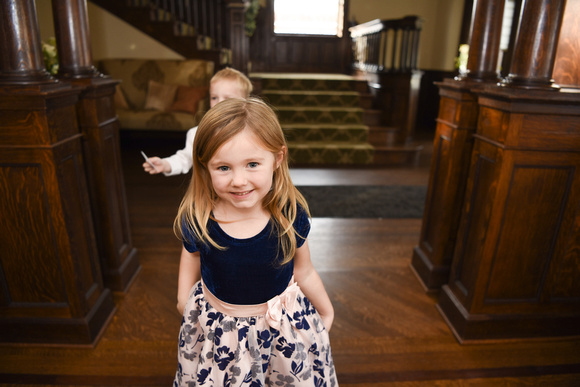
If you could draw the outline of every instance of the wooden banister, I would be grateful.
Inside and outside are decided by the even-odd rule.
[[[353,67],[358,70],[369,71],[394,72],[408,72],[417,68],[418,49],[422,20],[416,16],[409,16],[399,19],[382,20],[378,19],[349,28],[353,45]]]

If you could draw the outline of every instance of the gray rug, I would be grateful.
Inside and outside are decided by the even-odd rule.
[[[360,218],[422,218],[427,188],[426,186],[297,186],[298,190],[304,195],[308,203],[313,217]]]

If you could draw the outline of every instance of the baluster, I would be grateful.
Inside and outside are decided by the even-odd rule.
[[[397,54],[397,47],[398,39],[399,29],[395,28],[393,28],[393,45],[392,50],[391,67],[390,71],[394,71],[396,67],[395,66]]]
[[[190,26],[194,25],[193,24],[193,21],[191,4],[191,0],[183,0],[184,10],[184,21]]]
[[[408,38],[409,32],[406,28],[402,30],[401,46],[399,62],[399,71],[403,71],[407,69],[407,56],[409,40],[409,36]]]
[[[419,43],[420,31],[416,30],[413,33],[413,42],[412,55],[411,64],[413,69],[417,69],[418,51]]]
[[[222,27],[223,23],[222,15],[221,11],[223,6],[222,0],[218,0],[217,11],[216,10],[217,30],[217,35],[216,48],[221,49],[223,46],[223,31]]]
[[[206,16],[207,14],[207,0],[202,0],[202,10],[201,14],[202,18],[202,33],[204,37],[204,49],[205,47],[205,39],[208,35],[208,25]]]
[[[199,11],[200,7],[199,4],[199,0],[193,0],[191,11],[193,15],[194,19],[194,27],[196,36],[198,40],[201,35],[199,17]]]
[[[215,1],[211,1],[209,5],[209,18],[208,16],[209,24],[209,33],[211,40],[211,48],[215,48],[215,27]]]

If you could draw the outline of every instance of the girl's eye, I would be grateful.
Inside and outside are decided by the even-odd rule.
[[[225,166],[221,166],[217,168],[220,171],[225,172],[229,170],[229,167]]]
[[[251,162],[247,165],[251,168],[255,168],[258,167],[259,163],[257,162]]]

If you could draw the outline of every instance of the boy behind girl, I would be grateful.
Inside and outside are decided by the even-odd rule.
[[[250,80],[242,73],[237,70],[230,68],[226,68],[217,72],[210,81],[210,109],[218,103],[226,99],[233,98],[248,98],[253,88]],[[150,157],[149,160],[155,167],[154,169],[148,162],[143,163],[144,171],[153,174],[163,173],[166,176],[170,176],[188,173],[193,164],[192,157],[194,136],[197,130],[197,126],[189,129],[186,135],[185,148],[177,151],[174,155],[164,158],[155,157]]]

